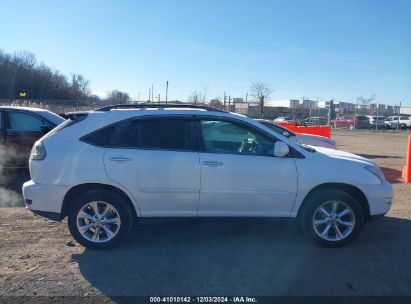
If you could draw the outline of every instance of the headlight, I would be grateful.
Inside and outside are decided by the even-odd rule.
[[[375,176],[380,180],[380,181],[382,185],[385,181],[386,180],[384,175],[382,171],[376,166],[366,166],[365,169],[367,170]]]
[[[40,141],[36,141],[31,151],[30,158],[30,160],[42,160],[46,158],[47,154],[44,146],[42,142]]]

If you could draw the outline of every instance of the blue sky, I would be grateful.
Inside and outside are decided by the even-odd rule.
[[[110,89],[119,89],[129,92],[134,98],[147,99],[149,87],[153,84],[155,93],[164,96],[166,80],[170,82],[169,99],[185,100],[191,91],[206,88],[209,99],[225,93],[234,97],[244,97],[252,81],[262,81],[275,90],[271,99],[295,98],[305,97],[326,99],[334,98],[346,101],[355,101],[357,96],[376,94],[378,101],[389,104],[403,103],[411,107],[411,0],[280,0],[205,0],[89,1],[2,0],[0,14],[0,48],[7,52],[27,50],[35,54],[39,60],[67,75],[74,72],[82,74],[91,80],[91,86],[94,93],[103,94]]]

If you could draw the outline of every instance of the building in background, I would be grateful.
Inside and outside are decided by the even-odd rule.
[[[273,100],[267,101],[265,102],[265,106],[269,107],[273,107],[292,108],[299,108],[300,106],[300,100],[296,99],[285,99],[281,100]]]

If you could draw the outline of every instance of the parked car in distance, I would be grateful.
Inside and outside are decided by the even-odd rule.
[[[372,127],[384,127],[385,123],[385,117],[383,116],[377,116],[367,115],[368,118]]]
[[[356,128],[364,128],[369,129],[371,126],[369,118],[366,116],[356,116],[342,115],[344,116],[339,116],[335,119],[331,121],[333,127],[336,128],[346,128],[352,130]]]
[[[266,126],[272,130],[284,136],[297,143],[302,144],[321,147],[333,149],[337,149],[337,146],[335,140],[322,136],[307,134],[294,132],[271,121],[267,120],[259,119],[255,120]]]
[[[65,120],[52,112],[43,109],[26,107],[0,106],[0,145],[12,152],[8,153],[7,166],[9,167],[20,166],[27,166],[31,149],[34,143],[45,134],[61,123],[65,121]]]
[[[360,156],[337,150],[300,145],[256,121],[244,116],[205,106],[148,104],[135,106],[118,105],[93,111],[77,120],[68,120],[38,140],[33,147],[30,159],[31,180],[23,185],[23,194],[27,208],[35,213],[54,220],[60,220],[67,216],[69,231],[80,244],[93,249],[111,248],[123,241],[139,218],[174,217],[269,217],[296,218],[309,238],[323,246],[336,247],[346,245],[356,237],[366,222],[384,215],[390,210],[393,194],[392,185],[386,181],[383,173],[374,162]]]
[[[275,118],[274,121],[275,122],[295,122],[294,120],[288,117],[277,117],[279,118]]]
[[[328,125],[328,118],[326,117],[309,117],[311,118],[307,118],[301,121],[301,124],[305,126],[320,125]]]
[[[398,116],[391,116],[386,119],[385,120],[384,124],[385,128],[390,129],[397,129],[397,124],[399,129],[406,129],[411,127],[411,117],[405,116],[400,116],[398,119]]]

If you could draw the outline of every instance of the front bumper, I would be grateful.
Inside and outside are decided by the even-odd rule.
[[[61,216],[58,215],[61,214],[64,197],[71,187],[70,186],[54,185],[42,184],[38,184],[32,181],[27,181],[29,182],[24,183],[22,189],[23,196],[25,200],[31,200],[31,204],[29,205],[26,204],[26,208],[30,210],[36,214],[43,216],[47,218],[61,220]]]
[[[362,189],[366,196],[369,204],[370,214],[372,218],[376,218],[385,214],[390,210],[392,204],[393,196],[393,188],[391,184],[387,182],[381,184],[373,184],[363,185],[363,189]]]

